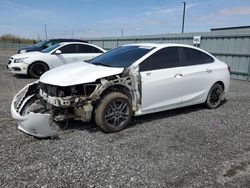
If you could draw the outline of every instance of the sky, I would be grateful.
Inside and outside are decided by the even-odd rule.
[[[121,36],[123,32],[123,36],[147,35],[173,33],[181,33],[183,6],[183,0],[0,0],[0,35],[7,34],[13,34],[22,37],[37,39],[45,39],[45,25],[46,23],[48,38],[56,38],[60,37],[71,38],[85,38],[106,37]],[[212,28],[250,25],[250,0],[186,0],[186,8],[185,32],[197,32],[208,31]]]

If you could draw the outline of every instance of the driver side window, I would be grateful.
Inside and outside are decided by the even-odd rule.
[[[70,45],[66,45],[62,47],[59,49],[62,53],[63,54],[69,54],[76,53],[76,44],[68,44]]]
[[[145,60],[139,65],[140,69],[139,67],[140,72],[154,70],[158,70],[163,69],[176,67],[180,66],[179,48],[177,47],[166,47],[168,48],[161,49],[153,54]]]

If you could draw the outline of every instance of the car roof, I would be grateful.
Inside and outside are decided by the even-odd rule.
[[[75,42],[73,41],[77,42],[81,42],[88,43],[88,41],[83,40],[79,39],[75,39],[65,38],[66,39],[61,38],[57,38],[55,39],[50,39],[47,41],[63,41],[68,42],[66,41],[71,42]]]
[[[83,42],[79,42],[75,41],[77,42],[63,42],[57,43],[60,45],[73,44],[84,44],[91,45],[91,44]]]
[[[158,43],[137,43],[133,44],[127,44],[122,46],[138,46],[153,47],[157,48],[170,47],[174,47],[172,46],[181,47],[189,47],[194,48],[192,47],[196,48],[193,46],[184,44],[172,43],[160,43],[162,44]]]
[[[132,44],[126,44],[122,46],[139,46],[153,48],[151,47],[159,49],[167,47],[184,47],[191,48],[201,51],[214,57],[213,55],[202,49],[194,46],[185,44],[171,43],[160,43],[162,44],[158,43],[136,43]]]

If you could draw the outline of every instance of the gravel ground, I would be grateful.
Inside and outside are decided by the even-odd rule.
[[[215,110],[209,110],[200,105],[133,118],[131,127],[121,132],[113,134],[105,134],[96,127],[93,122],[86,124],[72,121],[66,128],[59,131],[59,139],[36,139],[21,132],[17,128],[16,122],[10,116],[10,103],[15,93],[28,83],[35,80],[25,77],[15,77],[5,69],[5,64],[12,52],[0,52],[0,155],[0,187],[105,187],[250,187],[250,82],[232,80],[228,101]]]

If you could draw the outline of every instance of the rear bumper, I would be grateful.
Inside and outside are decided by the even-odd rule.
[[[224,94],[223,98],[226,98],[228,96],[231,79],[230,81],[230,73],[228,73],[223,81],[224,85]]]

